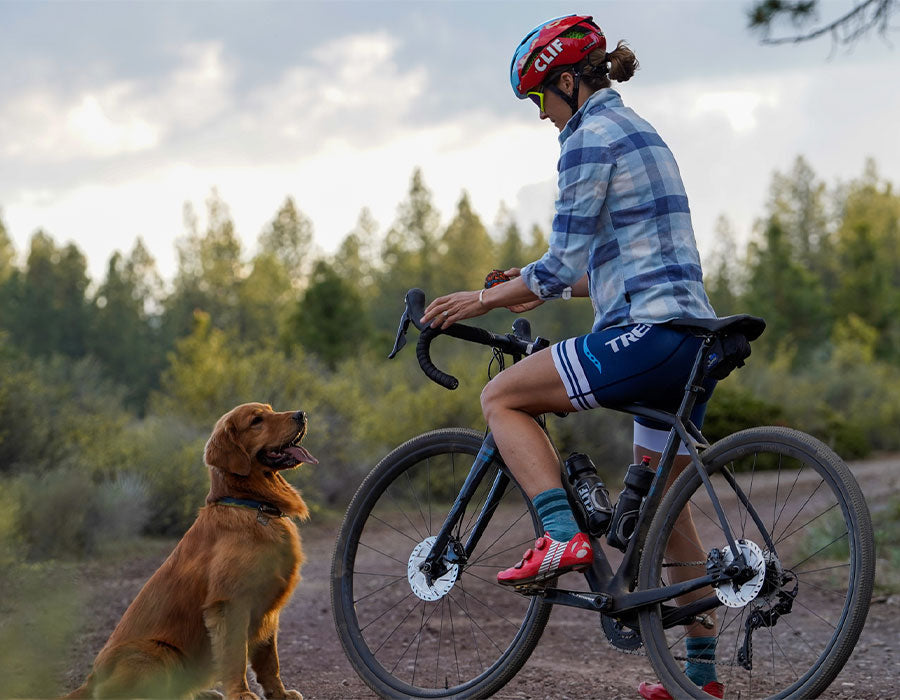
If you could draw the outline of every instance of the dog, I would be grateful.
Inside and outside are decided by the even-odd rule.
[[[307,431],[307,415],[301,411],[275,412],[268,404],[248,403],[236,407],[218,419],[203,454],[212,482],[205,506],[172,553],[138,593],[97,657],[85,685],[66,697],[223,698],[217,690],[203,690],[221,682],[227,700],[259,700],[249,689],[246,672],[248,660],[267,698],[303,699],[299,691],[286,690],[280,676],[276,642],[280,613],[300,578],[303,555],[298,530],[291,518],[306,519],[309,511],[300,494],[279,473],[303,463],[317,464],[317,460],[300,444]]]

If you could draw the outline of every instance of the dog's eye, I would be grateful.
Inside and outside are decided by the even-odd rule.
[[[251,426],[259,424],[263,422],[263,417],[259,415],[253,417],[251,421]]]

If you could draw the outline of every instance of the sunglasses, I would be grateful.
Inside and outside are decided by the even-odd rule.
[[[538,106],[540,111],[543,112],[545,111],[544,106],[544,90],[540,91],[531,91],[526,93],[528,98]]]
[[[526,96],[539,108],[542,113],[546,112],[545,107],[545,94],[548,90],[558,95],[565,101],[569,101],[569,96],[559,88],[551,82],[546,82],[540,90],[534,90],[526,93]]]

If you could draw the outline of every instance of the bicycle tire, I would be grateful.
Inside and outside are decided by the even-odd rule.
[[[764,427],[741,431],[719,441],[703,452],[702,459],[735,537],[756,542],[764,557],[756,560],[762,588],[754,594],[752,581],[738,588],[727,582],[719,589],[734,607],[719,606],[717,612],[715,668],[730,697],[816,698],[830,685],[849,658],[866,621],[874,579],[874,541],[870,515],[860,488],[845,463],[830,448],[807,434],[781,427]],[[669,568],[673,577],[679,561],[666,560],[665,550],[670,537],[681,534],[678,516],[689,502],[706,549],[727,547],[724,536],[709,538],[709,532],[721,527],[698,472],[690,467],[679,476],[664,497],[648,531],[638,579],[639,589],[653,588],[664,582],[664,569]],[[663,684],[674,697],[709,698],[683,672],[685,626],[664,629],[659,604],[640,612],[640,626],[650,661]],[[725,467],[732,473],[769,533],[777,555],[773,556],[753,517],[725,476]],[[784,598],[778,591],[794,595],[787,612],[777,614],[772,625],[757,625]],[[742,654],[749,636],[751,669],[742,666]],[[777,467],[774,472],[763,473],[764,466]],[[742,605],[742,597],[753,597]]]
[[[331,585],[332,607],[337,632],[349,661],[363,681],[381,697],[475,698],[491,696],[516,674],[536,647],[553,606],[536,597],[525,598],[496,583],[494,575],[540,535],[540,522],[531,502],[512,481],[500,505],[491,516],[489,526],[450,590],[432,603],[417,597],[406,565],[416,544],[439,530],[484,439],[473,430],[450,428],[430,432],[409,440],[386,456],[363,481],[347,510],[334,550]],[[493,466],[464,514],[454,535],[463,540],[499,467]],[[434,508],[433,499],[443,507]]]

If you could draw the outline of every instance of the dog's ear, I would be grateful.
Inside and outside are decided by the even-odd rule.
[[[252,460],[243,445],[237,440],[234,427],[230,420],[225,420],[213,433],[206,444],[204,454],[204,460],[206,464],[241,476],[246,476],[250,474]]]

